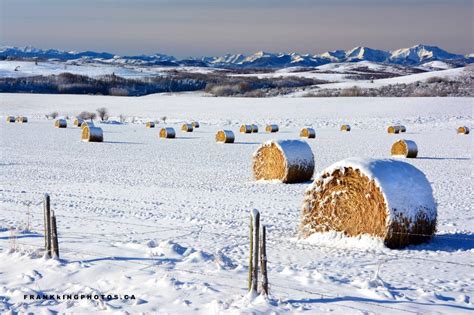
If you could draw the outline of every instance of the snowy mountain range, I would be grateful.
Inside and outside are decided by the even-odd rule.
[[[105,52],[83,51],[85,52],[64,51],[52,49],[42,50],[30,46],[22,47],[12,47],[6,46],[0,47],[0,59],[34,59],[45,60],[54,59],[62,61],[83,63],[96,62],[111,64],[178,66],[216,67],[221,68],[282,68],[299,66],[304,67],[314,67],[330,63],[367,61],[396,64],[410,66],[414,66],[433,61],[444,61],[459,66],[474,62],[474,54],[462,55],[450,53],[436,46],[422,45],[417,45],[412,47],[389,51],[374,49],[366,47],[356,47],[347,51],[337,50],[314,55],[293,53],[272,53],[260,51],[252,55],[247,56],[240,54],[228,54],[224,56],[216,57],[191,58],[179,60],[172,56],[161,54],[130,56],[120,56]]]

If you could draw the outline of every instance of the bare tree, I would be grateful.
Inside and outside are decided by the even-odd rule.
[[[164,124],[166,124],[167,116],[163,116],[162,118],[161,116],[161,120],[162,120]]]
[[[58,116],[58,112],[57,111],[53,111],[55,112],[52,112],[46,115],[47,118],[51,118],[54,119]]]
[[[103,121],[108,119],[108,111],[105,107],[101,107],[96,110],[101,120]]]
[[[91,121],[97,117],[97,114],[92,112],[84,111],[83,111],[76,117],[83,120],[87,120],[90,119]]]

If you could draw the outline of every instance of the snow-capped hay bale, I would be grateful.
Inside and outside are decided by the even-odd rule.
[[[340,129],[342,131],[351,131],[351,126],[347,124],[343,124]]]
[[[153,121],[150,121],[146,122],[146,128],[155,128],[155,123]]]
[[[305,141],[297,140],[271,140],[261,145],[253,155],[253,172],[256,180],[279,180],[285,183],[296,183],[310,180],[314,171],[314,156],[309,145]]]
[[[159,134],[160,138],[174,138],[176,137],[176,133],[174,129],[175,128],[170,127],[166,127],[161,129]]]
[[[400,130],[400,132],[404,133],[405,131],[406,133],[406,127],[404,125],[400,125],[398,126]]]
[[[244,124],[242,125],[241,125],[240,129],[240,133],[252,133],[252,125],[248,125]]]
[[[28,118],[24,116],[18,116],[16,119],[17,122],[20,123],[26,123],[28,122]]]
[[[252,124],[251,127],[251,132],[254,133],[258,133],[259,131],[258,125],[254,124]]]
[[[392,156],[396,156],[410,158],[416,158],[418,153],[418,149],[416,144],[414,141],[408,140],[397,140],[392,146],[391,150],[391,154]]]
[[[216,141],[219,143],[234,143],[235,139],[234,133],[232,131],[228,130],[221,130],[216,133]]]
[[[101,128],[92,126],[86,126],[82,128],[82,141],[89,142],[103,142],[103,132]]]
[[[314,138],[316,137],[316,133],[314,129],[309,127],[304,127],[300,132],[300,137],[305,138]]]
[[[387,128],[387,132],[390,134],[398,134],[401,130],[400,131],[400,126],[390,126]]]
[[[270,125],[266,125],[265,130],[270,133],[274,133],[279,131],[279,126],[276,124],[268,124]]]
[[[365,234],[382,239],[385,245],[390,248],[401,248],[411,244],[418,244],[429,240],[435,232],[437,215],[436,206],[433,196],[431,186],[423,173],[415,167],[405,162],[394,160],[383,160],[352,158],[335,163],[316,176],[314,182],[306,191],[301,216],[300,232],[303,237],[307,237],[316,232],[338,231],[348,236],[357,236]]]
[[[77,127],[81,127],[84,121],[81,119],[77,118],[73,120],[73,125]]]
[[[9,123],[15,123],[16,120],[14,116],[7,116],[6,118],[6,122]]]
[[[55,122],[55,127],[58,128],[67,128],[67,121],[64,119],[57,119]]]
[[[194,121],[190,124],[192,124],[193,128],[200,128],[200,126],[199,122],[195,121]]]
[[[94,127],[94,123],[90,121],[83,121],[81,124],[81,128],[83,129],[87,127]]]
[[[470,132],[469,128],[465,126],[461,126],[457,128],[457,133],[460,134],[469,134]]]
[[[188,123],[186,123],[181,126],[181,130],[184,132],[193,132],[193,125]]]

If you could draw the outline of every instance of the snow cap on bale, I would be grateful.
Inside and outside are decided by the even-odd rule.
[[[297,140],[270,140],[261,145],[253,155],[253,172],[256,180],[278,180],[284,183],[296,183],[310,180],[314,171],[314,156],[310,147],[305,141]]]
[[[331,165],[316,176],[313,184],[307,189],[303,205],[300,230],[304,238],[316,232],[324,232],[333,231],[342,232],[349,236],[370,235],[382,239],[385,245],[390,248],[401,248],[410,244],[417,244],[429,240],[436,230],[437,212],[431,186],[424,174],[411,164],[391,159],[383,160],[355,158],[350,158]]]

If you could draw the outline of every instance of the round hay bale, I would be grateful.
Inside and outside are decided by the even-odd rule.
[[[259,131],[258,125],[254,124],[252,124],[251,127],[251,132],[254,133],[258,133]]]
[[[89,142],[103,142],[103,132],[101,128],[92,126],[86,126],[82,128],[82,141]]]
[[[414,141],[408,140],[397,140],[392,146],[391,150],[391,154],[392,156],[396,156],[410,158],[416,158],[418,153],[418,149],[416,144]]]
[[[316,133],[314,129],[309,127],[304,127],[300,132],[300,137],[305,138],[314,138],[316,137]]]
[[[347,132],[351,131],[351,126],[347,124],[343,124],[340,129],[341,131],[345,131]]]
[[[270,133],[274,133],[279,131],[279,126],[276,124],[268,124],[270,125],[266,125],[265,130]]]
[[[234,133],[232,131],[228,130],[221,130],[216,133],[216,141],[219,143],[234,143],[235,139]]]
[[[387,128],[387,132],[390,134],[398,134],[400,131],[400,127],[398,126],[390,126]]]
[[[17,122],[20,123],[26,123],[28,122],[28,118],[24,116],[18,116],[16,119]]]
[[[184,132],[193,132],[193,125],[188,123],[186,123],[182,125],[181,130]]]
[[[316,176],[314,182],[306,191],[301,216],[300,232],[303,237],[307,237],[314,233],[332,231],[341,232],[348,236],[368,235],[382,239],[386,247],[393,248],[401,248],[411,244],[418,244],[429,240],[436,230],[437,209],[430,184],[423,173],[415,167],[402,161],[352,158],[335,163]]]
[[[6,119],[7,123],[14,123],[16,120],[14,116],[7,116]]]
[[[149,122],[146,122],[146,128],[155,128],[155,122],[151,121],[147,121]]]
[[[406,133],[406,127],[404,125],[400,125],[398,126],[400,130],[400,132],[404,133],[405,131]]]
[[[241,125],[240,129],[240,133],[252,133],[252,129],[253,130],[251,125],[249,125],[243,124],[245,125]]]
[[[73,120],[73,125],[77,127],[81,127],[83,122],[84,122],[82,119],[76,118]]]
[[[176,134],[174,128],[168,127],[161,129],[159,135],[160,138],[175,138],[176,136]]]
[[[64,119],[57,119],[55,122],[55,127],[58,128],[67,128],[67,121]]]
[[[195,121],[193,121],[192,124],[193,128],[200,128],[200,126],[199,122]]]
[[[84,129],[86,127],[94,127],[94,123],[90,121],[83,121],[81,124],[81,128]]]
[[[469,134],[470,131],[468,127],[466,126],[461,126],[457,128],[457,133],[460,134]]]
[[[314,156],[309,145],[305,141],[297,140],[270,140],[259,147],[253,155],[253,172],[256,180],[278,180],[284,183],[296,183],[310,180],[314,171]]]

